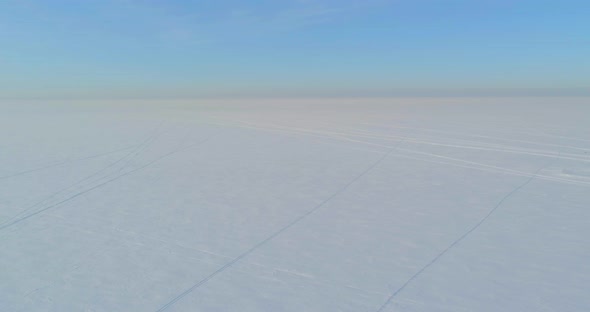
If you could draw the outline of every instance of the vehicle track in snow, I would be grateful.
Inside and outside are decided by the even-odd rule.
[[[183,146],[164,154],[136,168],[124,172],[99,183],[82,190],[70,195],[64,199],[38,210],[21,217],[11,219],[13,220],[0,225],[0,231],[26,220],[41,213],[61,205],[80,196],[102,187],[119,179],[139,171],[152,165],[157,162],[174,154],[187,150],[191,148],[205,143],[217,135],[216,134],[208,138],[187,146]]]
[[[132,145],[126,147],[111,151],[78,158],[70,159],[65,160],[35,168],[31,169],[24,170],[10,174],[2,176],[0,176],[0,180],[2,180],[31,173],[48,169],[55,167],[61,166],[80,161],[88,160],[89,159],[98,158],[128,150],[132,148],[137,147],[137,145]]]
[[[407,158],[434,163],[443,164],[464,168],[468,168],[482,171],[520,176],[530,177],[533,176],[529,173],[508,168],[481,163],[434,153],[398,147],[397,150],[405,152],[409,154],[444,160],[444,161],[414,157],[408,155],[396,154],[395,157]],[[335,134],[318,131],[295,128],[275,127],[262,126],[254,124],[243,125],[229,124],[225,124],[225,126],[230,126],[254,129],[266,131],[273,131],[281,133],[293,133],[317,137],[321,137],[336,140],[352,142],[367,145],[378,147],[384,149],[388,149],[394,146],[365,141],[349,137],[344,133]],[[581,186],[590,187],[590,181],[584,181],[536,174],[535,178],[555,182]],[[550,157],[553,159],[562,159],[558,154],[557,157]]]
[[[586,153],[564,153],[556,150],[550,151],[534,149],[522,148],[506,145],[491,144],[482,142],[467,141],[478,145],[466,145],[443,143],[439,141],[432,141],[421,139],[416,137],[385,135],[376,135],[366,131],[353,130],[340,128],[339,131],[329,130],[319,130],[300,128],[288,127],[272,124],[263,125],[245,122],[239,122],[247,125],[257,127],[264,127],[272,129],[290,131],[298,131],[304,133],[312,133],[328,135],[371,138],[386,140],[394,140],[398,141],[403,139],[406,143],[411,143],[465,149],[469,149],[502,153],[510,153],[562,159],[584,162],[590,162],[590,156],[588,153],[589,149],[578,148]],[[574,147],[557,145],[561,148],[576,148]]]
[[[134,158],[152,142],[154,141],[157,134],[156,132],[145,139],[142,143],[138,144],[136,148],[122,157],[106,166],[76,182],[51,194],[46,198],[22,210],[8,220],[0,224],[0,228],[30,211],[43,206],[44,205],[50,205],[52,199],[56,198],[61,194],[66,192],[72,189],[76,192],[75,188],[81,186],[82,188],[87,187],[85,188],[91,187],[93,183],[96,183],[103,179],[107,178],[115,173],[107,173],[106,175],[100,176],[99,175],[120,163],[123,162],[119,169],[116,173],[118,173],[124,169],[130,162]],[[91,180],[98,176],[95,180]]]
[[[245,258],[252,253],[272,240],[291,228],[317,211],[330,201],[346,191],[350,186],[354,184],[380,164],[395,150],[395,147],[385,153],[367,168],[327,198],[315,206],[286,225],[282,227],[266,238],[242,253],[221,267],[176,296],[156,310],[157,312],[161,312],[166,310],[185,297],[218,275],[231,267],[236,263]]]
[[[431,260],[419,270],[415,273],[395,291],[390,295],[387,299],[375,312],[382,312],[403,290],[429,268],[443,257],[456,246],[459,244],[488,220],[491,215],[507,200],[513,195],[526,186],[535,179],[535,175],[547,166],[547,164],[537,170],[534,174],[523,183],[519,185],[504,196],[501,199],[481,220],[474,225],[472,227],[439,253]]]
[[[526,140],[494,136],[490,135],[474,134],[467,134],[456,131],[448,130],[443,130],[431,128],[406,126],[386,124],[375,124],[363,122],[358,123],[378,128],[393,129],[402,129],[417,130],[429,132],[454,135],[458,136],[503,141],[536,145],[568,148],[588,151],[590,149],[567,145],[548,143],[538,142]],[[493,130],[494,132],[499,133],[514,135],[515,132],[531,136],[538,137],[556,138],[584,142],[590,142],[590,140],[586,139],[543,133],[534,133],[527,131],[517,131],[513,130],[509,131],[505,131]],[[473,127],[477,127],[477,125],[472,125]]]

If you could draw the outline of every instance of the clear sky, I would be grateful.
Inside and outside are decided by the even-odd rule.
[[[147,97],[256,96],[362,96],[464,94],[558,94],[569,95],[590,94],[590,0],[229,0],[70,0],[0,0],[0,98],[42,97]]]

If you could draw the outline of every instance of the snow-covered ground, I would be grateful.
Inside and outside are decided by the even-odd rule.
[[[0,107],[0,311],[398,311],[590,311],[590,98],[422,99],[125,101],[3,102]]]

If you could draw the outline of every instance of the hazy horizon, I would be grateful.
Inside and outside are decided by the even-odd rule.
[[[214,1],[91,1],[82,3],[66,0],[46,2],[36,0],[20,1],[10,0],[0,3],[0,67],[0,98],[125,98],[266,97],[483,96],[588,96],[590,72],[588,30],[590,26],[590,2],[577,0],[559,1],[500,1],[436,0],[408,1],[369,0],[264,1],[253,3],[232,0]]]

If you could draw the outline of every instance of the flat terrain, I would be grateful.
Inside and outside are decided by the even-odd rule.
[[[408,99],[380,99],[133,101],[5,101],[0,104],[0,311],[367,311],[590,311],[590,98],[437,98]]]

